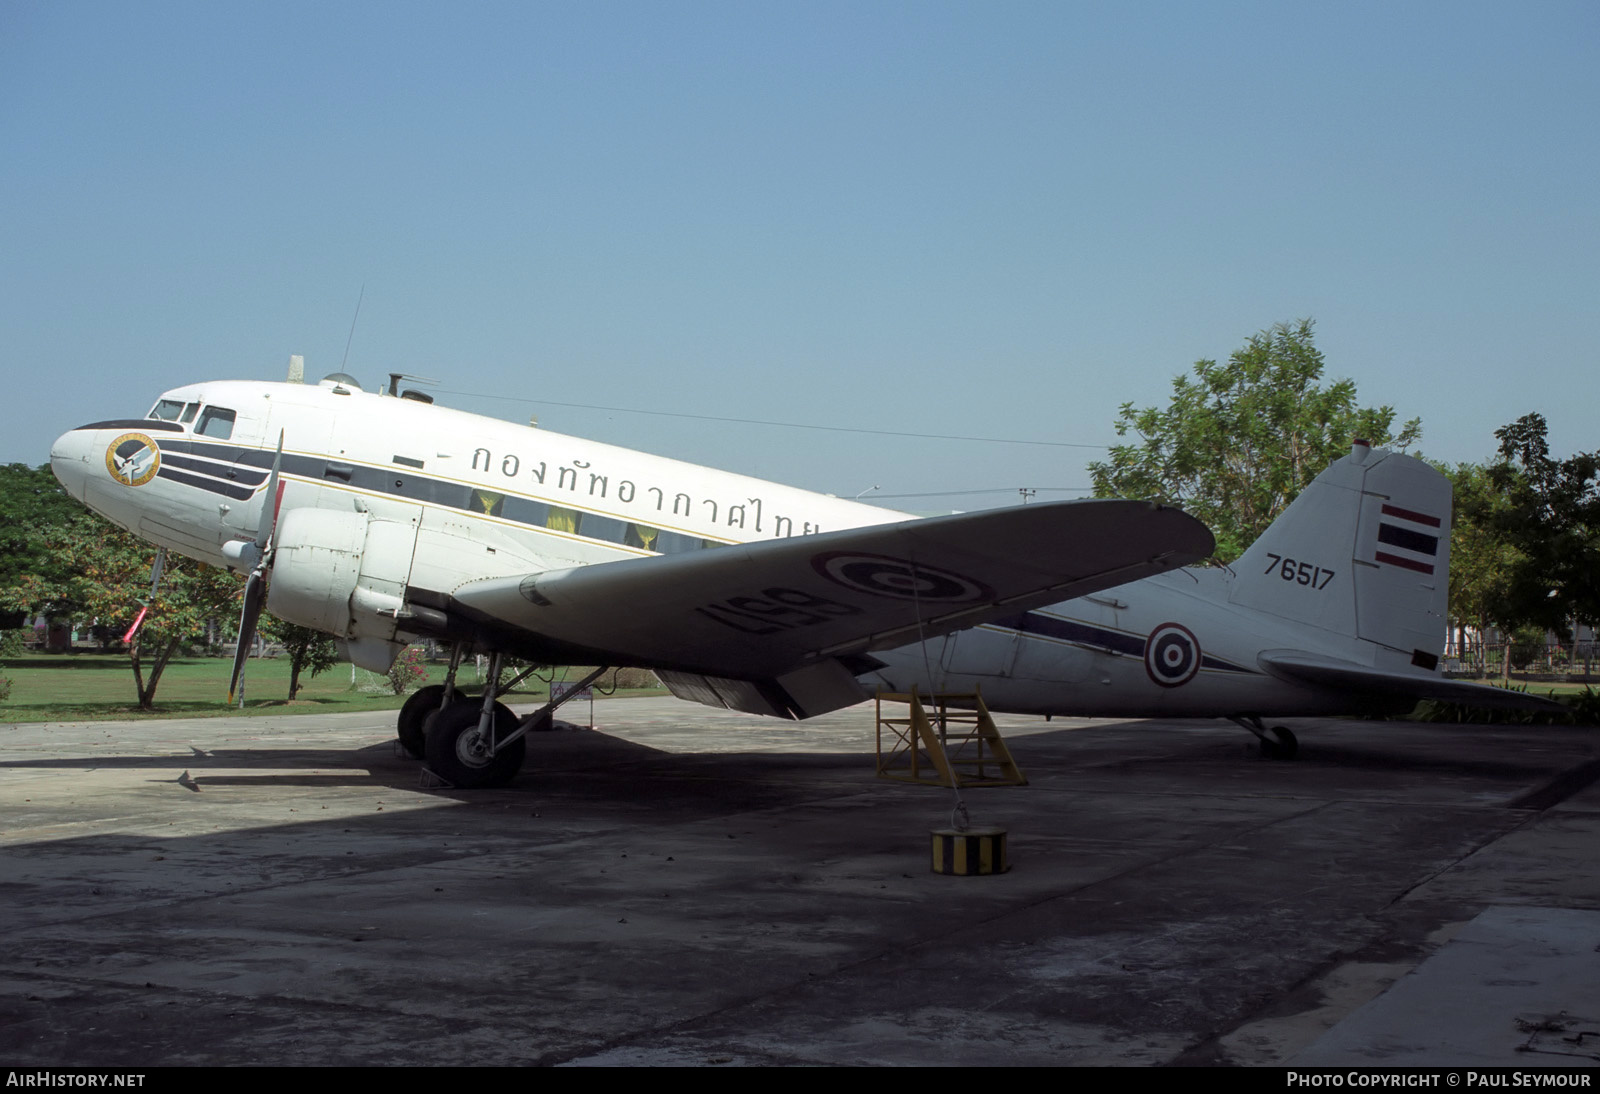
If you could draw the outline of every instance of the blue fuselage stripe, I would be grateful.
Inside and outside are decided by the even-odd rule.
[[[1139,658],[1144,656],[1146,641],[1144,636],[1113,630],[1038,612],[1027,612],[995,621],[990,626],[1051,638],[1117,655]],[[1201,668],[1252,674],[1250,669],[1211,655],[1202,654]]]

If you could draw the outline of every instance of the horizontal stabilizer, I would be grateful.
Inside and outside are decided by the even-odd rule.
[[[1559,703],[1529,694],[1485,685],[1449,679],[1428,671],[1409,672],[1379,669],[1339,659],[1292,650],[1268,650],[1258,655],[1258,662],[1265,671],[1280,679],[1375,697],[1427,699],[1457,703],[1474,707],[1555,713],[1567,709]]]
[[[869,526],[836,532],[723,546],[692,553],[647,557],[541,573],[470,581],[448,592],[452,609],[518,636],[526,649],[587,650],[599,663],[632,664],[722,678],[765,681],[834,658],[891,648],[1188,565],[1210,554],[1214,540],[1201,522],[1177,509],[1142,502],[1096,500],[1044,504]]]

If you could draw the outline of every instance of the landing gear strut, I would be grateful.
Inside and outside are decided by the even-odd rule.
[[[1253,715],[1229,716],[1229,719],[1253,734],[1260,740],[1261,755],[1266,758],[1288,760],[1295,758],[1298,750],[1298,742],[1296,736],[1287,727],[1280,725],[1268,728],[1263,725],[1259,716]]]
[[[502,686],[499,681],[502,654],[491,653],[490,670],[481,703],[459,702],[442,707],[425,720],[425,758],[432,773],[458,789],[476,789],[502,786],[514,779],[525,757],[527,732],[547,727],[552,722],[554,711],[572,695],[597,679],[609,666],[599,667],[559,700],[553,700],[519,721],[506,706],[496,701],[496,696],[533,672],[531,668]]]

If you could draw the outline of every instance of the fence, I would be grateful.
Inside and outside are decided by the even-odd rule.
[[[1554,642],[1469,643],[1459,649],[1453,641],[1447,648],[1440,667],[1449,675],[1470,677],[1477,676],[1498,678],[1503,675],[1508,654],[1511,662],[1511,677],[1523,680],[1588,683],[1600,681],[1600,643],[1588,640],[1569,644]]]

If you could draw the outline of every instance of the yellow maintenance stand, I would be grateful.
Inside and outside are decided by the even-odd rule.
[[[983,786],[1018,786],[1027,784],[995,726],[979,692],[930,694],[924,701],[915,688],[909,693],[879,693],[877,697],[877,773],[880,778],[960,789]],[[885,714],[885,703],[906,705],[909,709],[903,718]]]
[[[931,868],[935,873],[966,876],[999,874],[1009,871],[1004,828],[969,828],[959,792],[965,788],[985,786],[1021,786],[1027,783],[1009,752],[978,692],[934,694],[924,699],[914,690],[908,694],[880,693],[877,697],[877,772],[880,778],[954,789],[958,804],[950,827],[932,831]],[[885,713],[884,703],[906,705],[905,717]]]

